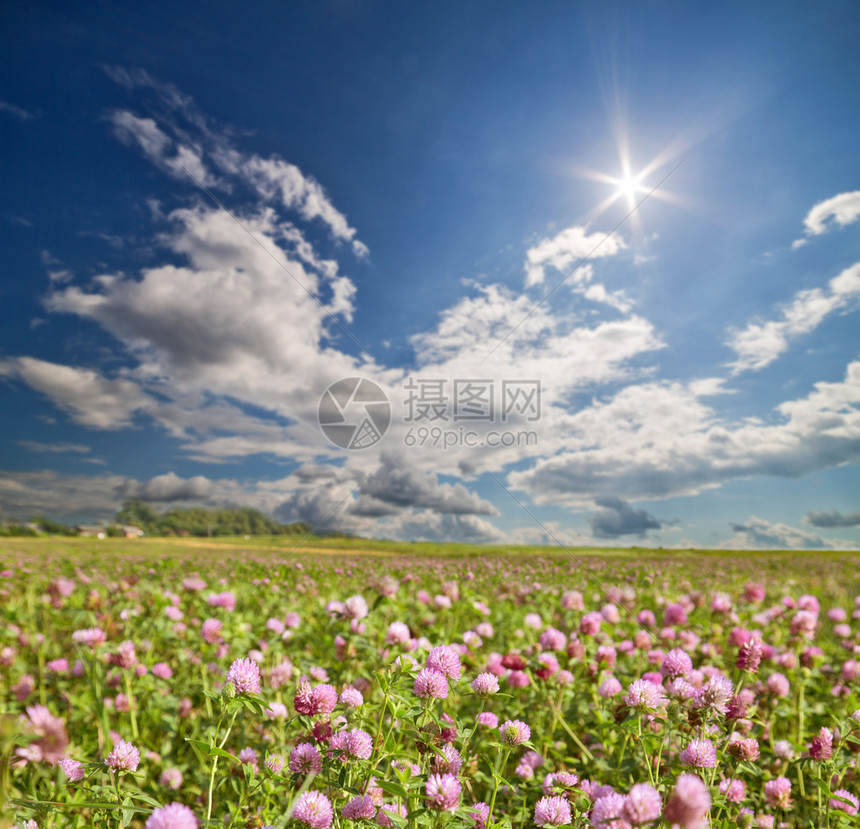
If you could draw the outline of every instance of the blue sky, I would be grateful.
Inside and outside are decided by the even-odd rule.
[[[854,3],[376,3],[166,4],[5,4],[0,29],[0,241],[4,263],[0,280],[0,515],[24,517],[38,511],[68,520],[108,518],[126,497],[142,497],[156,506],[240,504],[369,536],[522,543],[851,548],[860,545],[860,335],[860,207],[858,6]],[[317,411],[327,386],[350,376],[376,382],[391,403],[390,426],[367,448],[341,449],[320,428]],[[408,383],[426,400],[434,387],[445,395],[435,421],[409,418]],[[540,410],[503,410],[504,390],[540,386]],[[458,414],[455,387],[475,393],[486,408]],[[353,399],[342,414],[357,427],[369,410]]]

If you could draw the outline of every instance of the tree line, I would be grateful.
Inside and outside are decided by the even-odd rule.
[[[303,535],[311,533],[312,527],[305,522],[280,523],[259,510],[250,507],[216,508],[211,509],[201,507],[171,508],[159,514],[147,503],[136,498],[124,502],[112,521],[103,525],[104,535],[120,537],[125,535],[125,527],[136,527],[148,536],[182,536],[201,537],[279,535]],[[78,535],[78,525],[68,525],[43,516],[32,516],[27,522],[9,521],[0,525],[0,536],[34,536],[44,533],[56,535]],[[340,536],[344,533],[325,533],[329,536]]]

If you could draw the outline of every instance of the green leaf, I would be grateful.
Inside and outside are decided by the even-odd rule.
[[[401,829],[407,825],[407,819],[400,816],[400,815],[395,809],[385,810],[386,816],[390,819],[393,825]],[[411,814],[410,817],[414,817]]]
[[[131,794],[131,797],[136,800],[140,801],[155,808],[160,808],[162,804],[150,796],[140,792]]]
[[[408,799],[409,795],[405,788],[401,785],[392,781],[380,780],[377,779],[375,784],[384,791],[403,799]]]
[[[127,796],[123,801],[122,818],[123,825],[129,823],[137,810],[135,809],[130,797]]]
[[[211,747],[208,752],[209,756],[213,756],[224,757],[238,763],[241,762],[238,757],[235,756],[223,749],[216,747]]]

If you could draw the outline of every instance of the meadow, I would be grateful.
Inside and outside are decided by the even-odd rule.
[[[858,824],[860,733],[860,553],[722,552],[477,547],[350,540],[269,538],[239,539],[4,539],[0,559],[0,706],[0,827],[72,827],[368,829],[519,829],[523,827],[846,827]]]

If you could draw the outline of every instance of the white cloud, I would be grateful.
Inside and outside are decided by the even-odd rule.
[[[789,304],[782,308],[780,319],[763,322],[751,322],[743,329],[732,329],[726,343],[737,355],[737,359],[729,364],[734,374],[750,370],[760,370],[773,362],[788,349],[793,340],[812,331],[820,325],[827,316],[836,311],[848,308],[860,297],[860,263],[856,263],[829,281],[827,288],[815,288],[797,292]]]
[[[214,156],[217,163],[226,171],[245,180],[253,186],[262,198],[269,202],[276,201],[288,209],[295,210],[307,221],[319,219],[326,223],[336,239],[350,242],[356,255],[362,258],[368,254],[367,246],[355,239],[356,230],[349,226],[347,219],[332,203],[319,183],[312,177],[304,174],[297,166],[276,157],[264,158],[255,154],[245,155],[232,148],[226,149],[221,148]]]
[[[56,267],[62,264],[58,259],[53,256],[46,250],[42,250],[40,256],[43,263],[46,267],[51,283],[63,284],[72,280],[74,276],[73,272],[67,269]]]
[[[124,378],[109,379],[94,371],[52,363],[29,357],[19,357],[0,361],[0,376],[21,380],[35,390],[51,398],[54,403],[69,414],[74,421],[82,425],[99,429],[118,429],[132,425],[134,414],[150,407],[153,401],[137,384]]]
[[[549,267],[565,274],[577,262],[586,257],[590,259],[612,256],[624,247],[624,243],[615,237],[600,233],[588,234],[587,227],[573,226],[563,230],[552,237],[543,239],[527,251],[525,267],[527,287],[543,283]],[[571,277],[571,283],[575,284],[585,278],[585,272],[581,269]]]
[[[171,84],[160,82],[144,70],[105,66],[106,73],[117,83],[131,90],[146,90],[154,94],[162,112],[158,123],[152,118],[140,118],[129,112],[120,110],[110,116],[117,134],[125,143],[136,144],[155,165],[176,178],[188,178],[186,169],[201,185],[231,190],[230,178],[252,187],[265,202],[296,211],[306,221],[319,220],[327,226],[335,240],[349,243],[354,254],[362,259],[369,254],[367,246],[356,238],[357,233],[340,210],[336,208],[320,183],[312,176],[304,173],[296,166],[274,155],[267,158],[243,151],[236,146],[231,130],[219,127],[197,109],[192,98]],[[204,162],[204,156],[229,180],[218,179]]]
[[[742,524],[732,524],[734,536],[718,546],[722,549],[820,549],[853,550],[858,548],[858,543],[840,539],[828,540],[819,535],[781,523],[773,523],[752,515]]]
[[[417,514],[408,514],[385,522],[386,536],[396,539],[479,544],[501,544],[509,541],[508,535],[488,521],[475,515],[456,515],[425,512]]]
[[[320,184],[288,161],[241,151],[227,132],[212,126],[187,96],[141,72],[112,71],[116,81],[130,88],[155,90],[162,112],[148,119],[120,110],[111,117],[117,133],[172,178],[186,177],[179,164],[213,186],[251,189],[254,206],[234,213],[247,231],[224,211],[201,205],[152,212],[171,225],[157,240],[171,260],[139,272],[103,274],[84,287],[53,283],[47,309],[91,320],[116,337],[137,365],[113,377],[24,357],[0,361],[0,374],[21,380],[50,397],[79,423],[99,428],[128,427],[139,412],[155,421],[194,460],[224,463],[257,455],[303,462],[298,472],[271,483],[181,476],[171,472],[146,481],[94,475],[94,490],[104,493],[104,481],[114,482],[105,502],[132,495],[158,503],[244,504],[275,512],[283,520],[329,521],[328,526],[366,535],[500,541],[506,537],[490,520],[497,508],[462,484],[439,477],[463,478],[520,465],[507,479],[538,502],[599,511],[591,517],[593,534],[614,539],[659,528],[664,522],[627,502],[695,493],[750,474],[795,476],[860,458],[860,364],[852,364],[843,383],[820,384],[807,396],[781,405],[765,420],[728,421],[718,415],[708,398],[730,393],[723,378],[707,377],[686,383],[648,382],[654,369],[642,358],[666,346],[652,324],[637,314],[625,293],[594,282],[594,266],[585,263],[570,279],[574,310],[561,310],[495,284],[478,285],[444,311],[435,327],[414,336],[415,380],[489,378],[496,382],[536,378],[542,387],[539,445],[496,448],[456,446],[442,452],[423,446],[404,452],[404,372],[346,352],[343,333],[329,315],[350,322],[357,303],[355,284],[282,213],[327,228],[332,238],[361,256],[367,250]],[[321,392],[331,382],[349,376],[371,377],[388,392],[396,417],[383,443],[365,452],[341,453],[326,441],[315,420]],[[860,262],[822,288],[797,294],[775,321],[752,324],[732,337],[738,367],[760,368],[860,293]],[[615,256],[624,242],[595,233],[575,226],[536,243],[525,256],[526,287],[545,282],[551,269],[563,275],[581,258]],[[553,524],[564,543],[592,543],[594,538]],[[522,526],[513,537],[548,539],[544,530]],[[67,493],[65,481],[45,479],[42,484]],[[625,385],[609,397],[598,396],[606,384]],[[614,309],[604,317],[596,315],[592,302]],[[473,424],[482,437],[498,424]],[[337,457],[342,467],[322,465]]]
[[[200,150],[174,141],[150,118],[140,118],[127,111],[119,110],[112,113],[110,117],[116,136],[126,144],[138,147],[152,163],[175,178],[188,181],[189,173],[200,184],[207,187],[219,186],[219,180],[207,170],[202,160]]]
[[[608,305],[616,309],[623,314],[629,313],[632,308],[632,303],[623,291],[608,292],[602,284],[597,283],[590,285],[584,289],[583,294],[586,298],[592,301]]]
[[[538,460],[530,469],[509,473],[510,486],[528,492],[536,503],[567,505],[576,508],[588,507],[595,498],[607,496],[629,500],[656,499],[700,493],[733,480],[768,475],[793,478],[860,460],[860,361],[849,364],[842,383],[818,383],[807,396],[778,405],[771,423],[751,421],[729,422],[722,419],[687,386],[677,383],[654,383],[628,386],[607,400],[595,400],[591,406],[566,417],[563,423],[567,437],[558,455]]]
[[[835,226],[844,227],[856,221],[860,215],[860,191],[853,191],[839,194],[831,198],[818,203],[810,210],[804,221],[804,231],[806,238],[801,238],[792,243],[795,249],[800,247],[807,243],[809,237],[821,235],[828,232]]]
[[[269,208],[239,216],[254,238],[222,211],[199,206],[174,211],[169,217],[173,229],[159,238],[161,243],[185,262],[145,269],[138,278],[122,273],[98,276],[89,287],[57,287],[46,301],[49,311],[73,314],[96,322],[123,342],[139,364],[127,377],[159,401],[145,410],[173,436],[183,440],[182,450],[197,460],[222,462],[258,454],[303,460],[336,453],[316,425],[316,409],[324,387],[345,376],[370,376],[386,389],[395,408],[395,421],[384,447],[403,446],[403,372],[352,358],[336,348],[340,330],[332,324],[329,312],[351,317],[355,293],[353,282],[337,274],[337,264],[320,258],[296,227],[281,224]],[[507,463],[554,450],[568,395],[599,383],[625,380],[635,375],[629,361],[663,346],[649,321],[637,316],[579,326],[574,315],[558,314],[549,306],[538,308],[488,360],[489,349],[529,314],[529,299],[491,284],[443,312],[437,328],[414,338],[419,378],[492,378],[498,386],[502,379],[540,379],[545,411],[537,427],[546,443],[540,447],[454,447],[444,452],[415,448],[411,457],[417,467],[455,476],[487,466],[498,471]],[[372,452],[348,460],[352,467],[372,472],[379,457]],[[265,416],[239,410],[229,400],[264,410]],[[478,423],[477,431],[484,435],[492,426]],[[305,289],[322,298],[323,308]]]
[[[50,295],[46,304],[51,311],[69,313],[93,319],[127,345],[146,364],[145,375],[173,378],[194,387],[255,401],[255,393],[269,387],[263,406],[278,398],[284,399],[306,384],[302,375],[316,371],[335,379],[354,366],[352,359],[325,348],[322,343],[338,332],[321,302],[314,299],[327,283],[332,287],[332,312],[351,314],[353,289],[340,277],[327,281],[290,256],[273,241],[279,233],[276,218],[271,210],[241,217],[254,239],[224,211],[200,207],[173,211],[174,231],[161,237],[162,243],[188,261],[187,266],[168,265],[144,270],[139,280],[119,274],[97,277],[91,290],[70,287]]]

